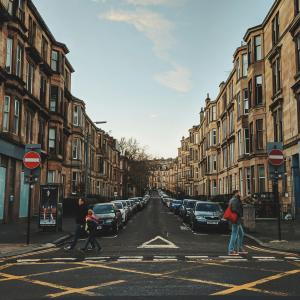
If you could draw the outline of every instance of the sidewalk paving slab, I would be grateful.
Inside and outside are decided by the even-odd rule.
[[[46,249],[53,247],[62,243],[71,237],[74,229],[74,218],[64,218],[63,223],[63,231],[43,231],[39,229],[35,220],[33,220],[31,226],[30,243],[28,246],[26,243],[27,229],[27,223],[23,221],[9,224],[0,224],[0,258],[6,258],[10,256],[13,256]]]
[[[245,233],[247,237],[261,246],[272,249],[276,250],[293,252],[300,253],[300,220],[282,221],[281,224],[281,241],[278,240],[278,225],[277,220],[256,220],[256,226],[254,232]]]

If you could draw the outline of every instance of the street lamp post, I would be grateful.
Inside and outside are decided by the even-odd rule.
[[[89,131],[87,129],[85,137],[85,183],[84,196],[86,200],[88,193],[88,175],[90,172],[90,168],[89,153],[90,135]],[[96,121],[95,124],[105,124],[108,122],[106,121]]]

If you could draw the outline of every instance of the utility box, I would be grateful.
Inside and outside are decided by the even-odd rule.
[[[243,222],[244,226],[247,230],[251,232],[255,231],[256,222],[255,221],[255,209],[254,205],[247,204],[243,206]]]

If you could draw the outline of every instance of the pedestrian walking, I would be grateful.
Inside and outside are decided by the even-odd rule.
[[[97,228],[99,224],[99,220],[95,215],[92,209],[89,209],[86,218],[86,228],[88,233],[88,237],[85,244],[84,248],[80,249],[83,251],[86,251],[88,247],[88,246],[90,243],[93,249],[97,246],[97,252],[99,252],[101,251],[101,247],[96,238],[96,236]]]
[[[78,206],[77,208],[75,222],[76,222],[76,226],[74,235],[74,239],[72,243],[63,249],[68,250],[73,250],[76,245],[80,236],[81,232],[83,232],[85,223],[85,219],[88,212],[88,207],[87,207],[85,199],[79,198],[78,202]]]
[[[249,253],[244,249],[244,230],[242,225],[243,207],[241,200],[240,191],[236,190],[235,189],[233,197],[230,199],[229,203],[229,207],[232,213],[236,214],[236,219],[235,221],[231,221],[232,227],[231,235],[228,248],[228,254],[231,256],[236,256],[240,254],[245,254]]]

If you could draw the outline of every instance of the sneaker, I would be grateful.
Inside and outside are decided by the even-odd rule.
[[[240,254],[235,251],[232,251],[231,253],[230,251],[228,255],[231,256],[237,256]]]
[[[72,249],[71,245],[68,245],[64,247],[65,252],[66,251],[68,251],[72,250]]]

